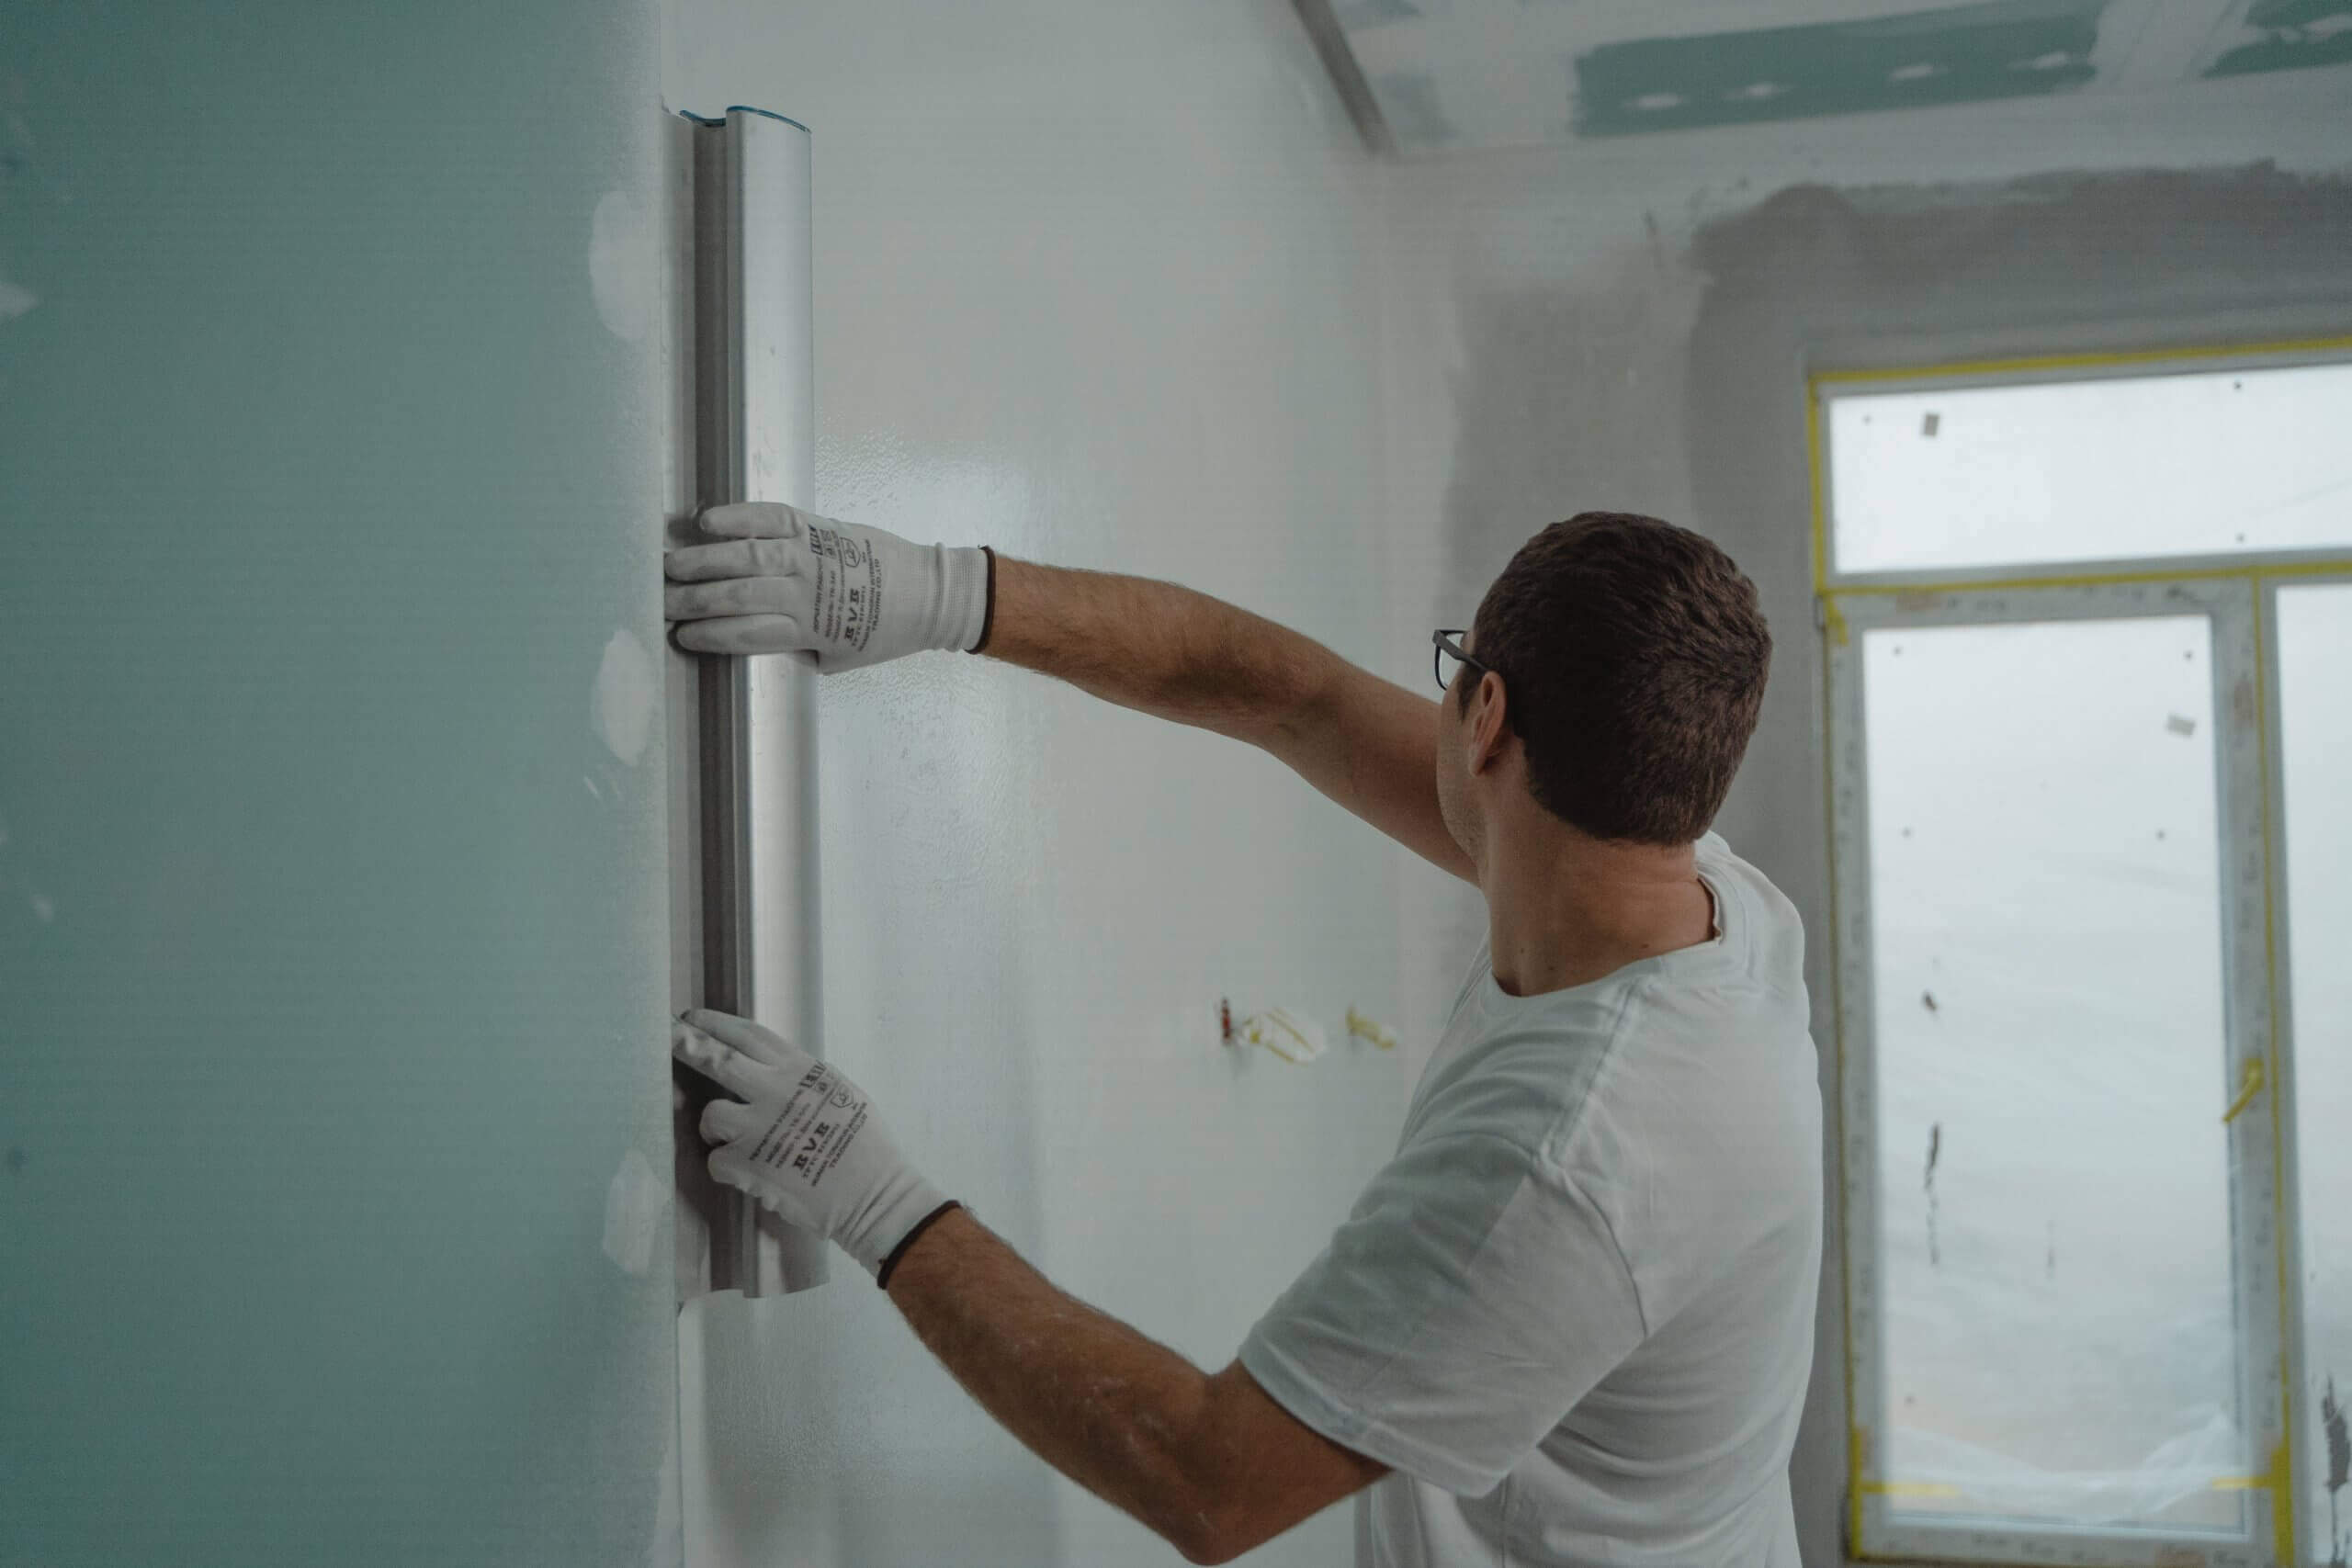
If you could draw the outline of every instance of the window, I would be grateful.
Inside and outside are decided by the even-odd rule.
[[[2352,342],[2230,355],[1973,367],[1913,375],[1821,375],[1813,381],[1818,584],[1826,651],[1855,1552],[1866,1558],[2161,1565],[2344,1562],[2352,1494],[2331,1492],[2324,1393],[2352,1404]]]

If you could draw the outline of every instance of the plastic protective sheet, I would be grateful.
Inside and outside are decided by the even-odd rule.
[[[2168,616],[1871,629],[1863,642],[1887,1433],[1883,1470],[1897,1509],[2056,1525],[2234,1526],[2252,1464],[2238,1422],[2225,1087],[2211,626],[2203,616]]]

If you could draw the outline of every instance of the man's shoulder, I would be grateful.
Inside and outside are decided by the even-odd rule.
[[[1737,854],[1721,834],[1711,831],[1696,841],[1693,857],[1701,872],[1715,884],[1727,888],[1736,897],[1746,928],[1742,934],[1746,969],[1751,977],[1781,989],[1802,989],[1804,961],[1804,925],[1797,908],[1762,869]]]

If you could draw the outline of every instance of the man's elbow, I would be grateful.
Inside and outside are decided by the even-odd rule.
[[[1269,1539],[1268,1532],[1252,1529],[1231,1510],[1211,1501],[1195,1497],[1164,1516],[1154,1528],[1190,1563],[1209,1565],[1227,1563]]]
[[[1238,1533],[1210,1518],[1206,1518],[1168,1537],[1187,1562],[1206,1565],[1225,1564],[1231,1562],[1257,1544],[1257,1540],[1242,1539]]]

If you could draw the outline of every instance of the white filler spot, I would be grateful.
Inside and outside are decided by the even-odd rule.
[[[633,1147],[625,1156],[608,1188],[603,1249],[615,1263],[632,1276],[646,1273],[669,1197],[644,1155]]]
[[[650,736],[656,694],[655,671],[650,655],[631,633],[625,629],[616,632],[605,646],[593,694],[592,719],[598,735],[618,760],[633,765],[642,754]]]
[[[30,908],[37,918],[44,924],[53,922],[55,910],[52,901],[44,896],[34,892],[29,897]]]
[[[593,214],[588,262],[594,303],[604,324],[617,337],[631,344],[643,339],[650,321],[655,292],[654,258],[650,230],[643,204],[631,193],[612,190],[601,197]]]
[[[1237,1039],[1244,1043],[1261,1045],[1284,1060],[1298,1065],[1307,1065],[1323,1055],[1328,1046],[1322,1027],[1303,1012],[1279,1006],[1263,1013],[1254,1015],[1237,1027]]]
[[[650,1545],[646,1558],[648,1568],[683,1568],[684,1531],[682,1528],[682,1490],[676,1421],[665,1423],[668,1433],[657,1492],[657,1506]]]
[[[32,292],[0,276],[0,323],[26,314],[37,305],[39,299]]]

